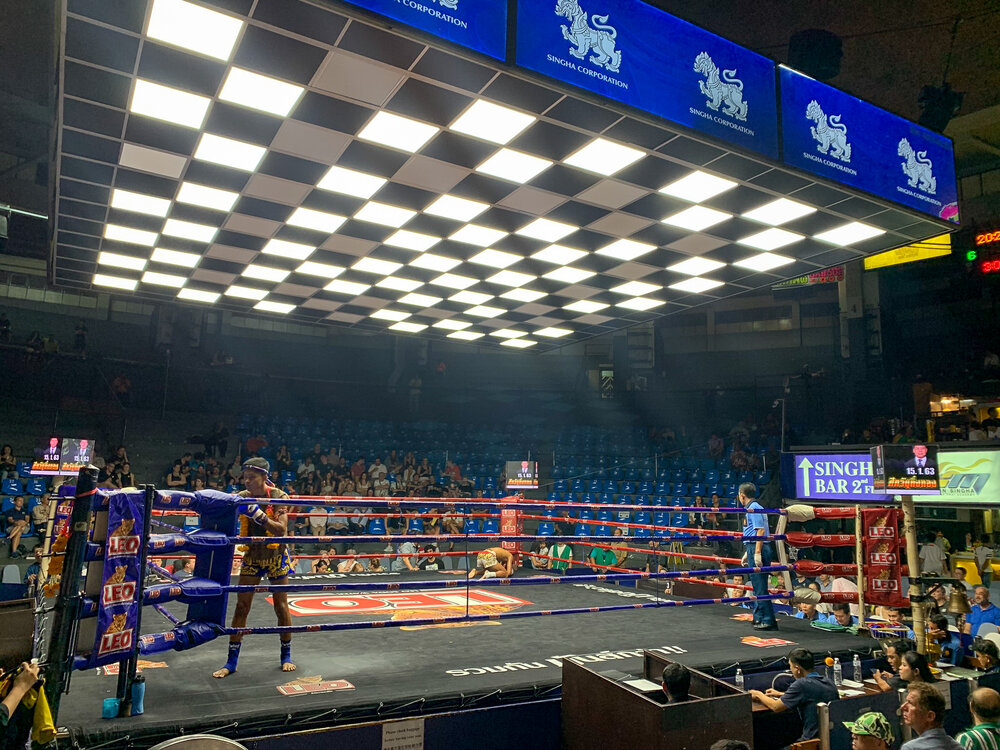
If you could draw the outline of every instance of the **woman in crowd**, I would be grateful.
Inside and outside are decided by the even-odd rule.
[[[282,444],[279,448],[276,454],[274,464],[278,471],[290,470],[294,468],[292,458],[289,450],[287,444]]]
[[[6,479],[8,476],[13,475],[16,469],[16,459],[11,444],[4,444],[0,450],[0,478]]]
[[[356,494],[363,497],[372,496],[371,486],[367,472],[362,472],[358,479],[356,486]]]
[[[908,684],[919,682],[925,682],[930,683],[936,681],[931,671],[928,663],[926,657],[915,650],[910,650],[904,654],[899,669],[899,676],[901,680]]]
[[[975,638],[972,649],[986,675],[1000,674],[1000,651],[995,643],[984,638]]]

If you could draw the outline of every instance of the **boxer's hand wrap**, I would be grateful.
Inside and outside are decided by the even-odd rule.
[[[754,567],[763,567],[763,558],[761,553],[754,553]]]

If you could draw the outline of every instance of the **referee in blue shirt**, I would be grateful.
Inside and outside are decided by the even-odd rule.
[[[747,511],[744,522],[743,533],[744,552],[743,561],[744,566],[763,567],[770,566],[774,558],[772,543],[764,537],[769,536],[769,523],[763,508],[756,500],[757,494],[756,486],[751,483],[742,483],[738,491],[738,499]],[[756,600],[753,607],[753,629],[758,630],[778,630],[773,604],[770,600]],[[750,574],[750,581],[755,597],[768,595],[768,574],[764,572]]]

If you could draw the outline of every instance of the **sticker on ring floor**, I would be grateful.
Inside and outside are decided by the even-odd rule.
[[[277,686],[278,692],[285,696],[292,696],[332,692],[342,690],[352,690],[356,687],[346,680],[324,680],[320,674],[312,676],[305,676]]]
[[[756,636],[745,636],[741,638],[741,644],[763,648],[770,648],[791,645],[795,645],[796,642],[776,637],[764,638]]]
[[[495,590],[473,589],[434,590],[399,592],[384,592],[369,594],[328,593],[316,594],[288,594],[289,608],[293,616],[327,616],[333,614],[393,614],[392,619],[403,619],[396,616],[403,612],[421,612],[419,616],[410,613],[405,619],[422,619],[428,617],[455,616],[455,611],[460,610],[463,615],[467,609],[472,614],[490,614],[506,611],[533,603]],[[495,610],[474,611],[484,607],[499,608]]]

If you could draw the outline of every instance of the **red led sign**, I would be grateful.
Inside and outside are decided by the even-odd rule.
[[[995,230],[977,234],[975,237],[975,245],[979,246],[1000,243],[1000,230]]]

